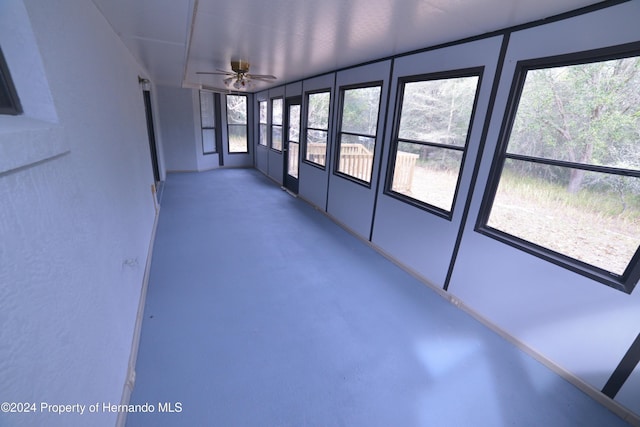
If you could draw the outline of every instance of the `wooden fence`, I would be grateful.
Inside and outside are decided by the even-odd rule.
[[[399,150],[397,153],[393,179],[392,190],[398,192],[405,192],[410,190],[412,185],[414,174],[415,165],[419,156],[418,154],[404,152]]]
[[[373,153],[360,144],[341,144],[341,153],[339,165],[339,171],[343,173],[365,181],[370,181],[373,159]],[[419,155],[417,154],[398,151],[396,158],[396,162],[392,188],[393,191],[402,192],[410,190],[413,180],[415,166]],[[312,143],[307,143],[307,159],[317,164],[326,165],[326,144]],[[299,144],[291,144],[289,151],[289,171],[298,171],[299,148]]]

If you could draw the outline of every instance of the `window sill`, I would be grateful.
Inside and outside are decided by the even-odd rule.
[[[54,123],[38,120],[23,116],[0,116],[0,175],[37,164],[50,159],[58,157],[70,151],[65,139],[62,126]]]

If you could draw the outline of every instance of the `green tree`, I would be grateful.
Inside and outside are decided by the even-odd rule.
[[[640,58],[635,57],[528,71],[519,104],[509,144],[509,152],[539,157],[563,160],[576,163],[602,165],[640,170]],[[577,193],[584,185],[594,184],[585,181],[587,176],[584,170],[575,168],[564,169],[565,175],[553,177],[566,185],[568,192]],[[522,166],[528,173],[546,176],[552,169],[543,165],[527,164]]]

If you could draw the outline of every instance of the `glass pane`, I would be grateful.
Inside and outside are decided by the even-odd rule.
[[[247,97],[239,95],[227,95],[227,116],[228,124],[247,124]]]
[[[308,120],[307,127],[319,129],[328,129],[328,123],[330,99],[330,92],[324,92],[322,93],[318,93],[310,94],[308,98]]]
[[[529,162],[507,159],[500,181],[488,222],[489,226],[560,253],[619,275],[623,273],[640,243],[640,178],[619,176],[554,166],[541,166]],[[581,175],[584,185],[579,191],[572,191],[568,186],[571,176]]]
[[[289,142],[288,159],[288,174],[298,179],[299,157],[299,143]]]
[[[272,126],[272,148],[276,150],[281,151],[282,149],[282,130],[281,126]]]
[[[267,102],[265,101],[260,101],[259,104],[259,111],[260,109],[259,115],[260,113],[259,121],[262,125],[267,123]]]
[[[228,125],[229,139],[229,153],[247,153],[247,129],[246,125]]]
[[[399,130],[399,138],[459,146],[465,146],[479,78],[477,76],[463,77],[405,83]]]
[[[209,92],[200,91],[200,100],[201,122],[201,126],[204,128],[211,128],[215,127],[214,110],[214,97],[213,93]]]
[[[307,131],[306,154],[306,159],[314,163],[324,166],[326,165],[326,148],[328,133],[327,131],[309,130]]]
[[[342,114],[342,123],[341,131],[366,135],[375,136],[377,127],[381,88],[380,86],[344,90],[344,100]]]
[[[300,124],[300,105],[291,105],[289,108],[289,134],[288,138],[290,141],[299,142]]]
[[[528,71],[509,140],[508,152],[531,156],[589,164],[640,170],[640,56],[578,65],[557,67]]]
[[[462,158],[462,151],[403,142],[399,142],[393,177],[392,191],[396,192],[447,211],[451,211],[457,185]]]
[[[267,125],[265,124],[260,124],[259,130],[260,128],[259,140],[259,144],[265,146],[267,145]]]
[[[277,125],[282,125],[283,109],[282,99],[273,99],[272,102],[272,124]]]
[[[375,139],[373,138],[342,134],[340,146],[340,156],[338,162],[338,171],[370,183],[373,162]]]
[[[215,129],[202,129],[202,136],[203,154],[216,153],[215,138]]]

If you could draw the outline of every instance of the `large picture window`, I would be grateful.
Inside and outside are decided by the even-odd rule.
[[[227,107],[228,144],[229,153],[248,153],[247,123],[247,97],[244,95],[226,95]]]
[[[283,110],[283,98],[276,98],[271,100],[271,148],[277,151],[282,151],[282,140]]]
[[[502,146],[491,188],[484,205],[480,229],[504,241],[629,293],[640,277],[639,257],[640,233],[640,56],[566,58],[562,63],[556,60],[521,62],[517,68],[517,84],[514,88],[512,114],[508,116],[502,134]]]
[[[263,146],[267,146],[267,122],[268,118],[267,111],[267,101],[259,101],[259,145]]]
[[[431,210],[446,217],[450,217],[458,185],[460,173],[467,143],[479,82],[479,70],[468,70],[461,72],[442,73],[416,78],[403,79],[399,83],[399,111],[395,137],[393,141],[389,177],[387,184],[387,194],[421,207]]]
[[[310,93],[307,97],[307,114],[306,139],[305,160],[311,163],[322,167],[326,166],[326,162],[328,135],[329,118],[331,97],[329,90],[324,92]]]
[[[204,155],[209,154],[216,153],[216,139],[215,116],[215,108],[214,95],[212,92],[200,91],[199,95],[200,101],[201,134],[202,136],[202,150]]]
[[[381,88],[380,83],[373,86],[343,89],[341,93],[342,97],[342,107],[340,121],[340,130],[338,136],[338,143],[336,167],[336,173],[353,178],[357,181],[370,185],[375,151],[378,117],[380,104]]]

